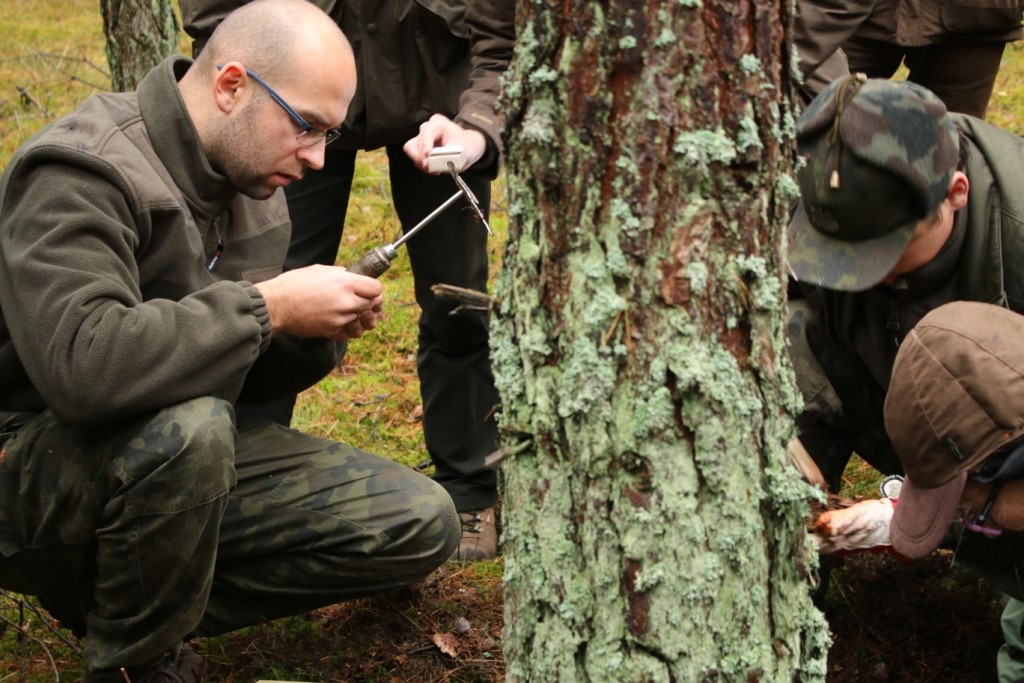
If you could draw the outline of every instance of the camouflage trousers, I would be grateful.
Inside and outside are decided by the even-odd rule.
[[[211,635],[416,582],[452,555],[460,539],[458,518],[448,493],[428,478],[387,459],[266,422],[237,431],[233,406],[218,399],[202,397],[132,421],[93,429],[59,426],[48,411],[30,420],[5,442],[0,453],[0,588],[76,605],[86,627],[86,669],[91,673],[150,662],[190,635]]]

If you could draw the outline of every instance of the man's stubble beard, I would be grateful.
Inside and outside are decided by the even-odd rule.
[[[268,199],[276,192],[276,188],[268,185],[268,173],[262,167],[261,148],[259,144],[259,131],[256,121],[263,98],[253,98],[244,108],[237,119],[232,122],[224,121],[212,137],[213,140],[208,151],[208,158],[212,167],[227,178],[231,185],[239,192],[253,199],[262,200]]]

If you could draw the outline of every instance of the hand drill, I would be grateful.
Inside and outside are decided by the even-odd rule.
[[[464,196],[474,210],[479,220],[483,223],[489,234],[492,234],[475,196],[458,174],[454,164],[449,161],[449,169],[459,189],[456,193],[393,243],[374,248],[366,254],[355,264],[347,269],[351,272],[375,278],[379,278],[390,266],[397,253],[397,248],[412,237],[462,196]]]

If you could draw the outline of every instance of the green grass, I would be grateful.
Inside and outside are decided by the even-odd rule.
[[[342,368],[299,397],[294,426],[326,437],[344,441],[411,466],[427,461],[420,423],[420,400],[415,371],[417,309],[407,257],[402,253],[384,276],[387,318],[379,328],[352,344]],[[94,92],[109,88],[101,20],[97,0],[3,0],[0,4],[0,170],[17,147],[42,126],[68,111]],[[248,681],[261,677],[313,681],[325,671],[348,671],[356,660],[376,657],[369,622],[395,618],[394,628],[416,632],[431,620],[420,611],[430,604],[439,615],[459,612],[460,598],[444,591],[442,584],[421,588],[416,601],[395,606],[364,600],[315,619],[296,617],[206,641],[203,651],[219,673],[210,679]],[[0,596],[0,681],[49,682],[59,678],[74,681],[82,666],[76,644],[44,628],[44,618],[20,605],[10,596]],[[359,156],[346,229],[339,254],[339,264],[353,263],[369,248],[394,239],[401,231],[390,200],[386,157],[378,151]],[[989,121],[1024,135],[1024,46],[1010,46],[990,105]],[[457,574],[467,590],[492,596],[500,583],[502,563],[482,563]],[[497,270],[507,225],[503,181],[494,188],[491,225],[497,233],[490,243],[492,272]],[[851,495],[877,496],[877,473],[855,459],[844,480]],[[358,680],[395,680],[397,670],[391,661],[359,669]],[[446,680],[490,680],[482,673],[469,671]]]
[[[15,149],[40,127],[67,112],[95,91],[110,89],[110,81],[105,54],[102,22],[97,0],[4,0],[0,5],[0,121],[0,169]]]
[[[994,125],[1024,136],[1024,43],[1016,43],[1007,47],[985,119]]]

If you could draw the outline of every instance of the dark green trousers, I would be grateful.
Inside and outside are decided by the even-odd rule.
[[[964,113],[980,118],[984,118],[1000,65],[1005,43],[1001,41],[974,41],[952,42],[920,47],[905,47],[887,42],[863,39],[855,36],[842,45],[848,60],[850,73],[863,72],[870,78],[890,78],[904,62],[909,70],[908,79],[929,89],[943,101],[949,111]]]
[[[31,420],[4,443],[0,465],[0,587],[75,607],[86,628],[86,669],[92,673],[151,661],[191,634],[211,635],[416,582],[452,555],[460,537],[458,519],[448,493],[430,479],[387,459],[266,422],[236,432],[233,406],[218,399],[202,397],[129,422],[93,429],[58,426],[48,411]]]

